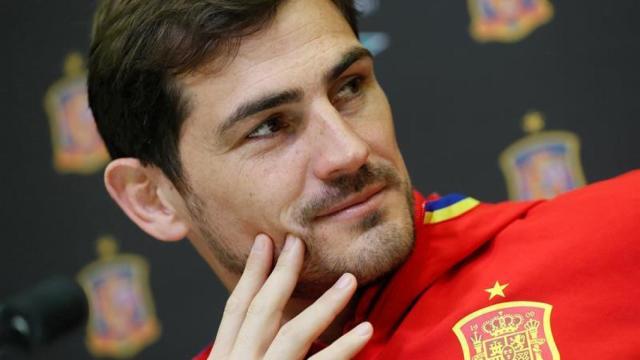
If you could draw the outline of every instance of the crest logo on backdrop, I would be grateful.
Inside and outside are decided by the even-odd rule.
[[[553,6],[546,0],[468,0],[468,3],[471,19],[470,31],[473,38],[480,42],[487,42],[491,41],[504,42],[513,42],[521,40],[537,28],[551,20],[553,16]]]
[[[573,133],[566,131],[542,131],[544,127],[544,120],[540,112],[532,112],[525,115],[523,122],[523,128],[529,135],[515,142],[502,152],[499,159],[500,166],[506,179],[510,200],[525,200],[545,198],[551,198],[561,193],[583,186],[586,182],[579,155],[580,147],[579,138]]]
[[[71,53],[66,58],[64,67],[65,71],[64,77],[54,83],[48,90],[45,96],[45,108],[49,119],[53,150],[53,166],[59,173],[68,173],[87,174],[95,172],[105,165],[109,158],[107,151],[97,131],[93,116],[89,108],[88,101],[86,79],[86,72],[81,54]]]
[[[86,342],[89,350],[95,357],[129,358],[134,356],[143,349],[158,339],[160,335],[160,325],[155,313],[149,283],[149,268],[147,263],[141,256],[130,254],[117,254],[117,243],[110,236],[99,239],[97,244],[99,259],[85,267],[78,275],[78,281],[85,291],[89,300],[90,313],[87,328]]]

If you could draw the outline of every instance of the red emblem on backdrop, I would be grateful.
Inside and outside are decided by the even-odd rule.
[[[586,181],[580,160],[580,142],[577,135],[567,131],[544,131],[544,121],[542,115],[538,112],[532,112],[525,115],[523,125],[525,130],[529,135],[509,146],[500,156],[499,162],[507,183],[510,199],[517,200],[548,199],[560,194],[585,185]]]
[[[553,6],[546,0],[468,0],[471,19],[470,31],[474,39],[481,42],[493,41],[506,42],[514,42],[520,40],[525,37],[538,27],[549,21],[553,15]]]
[[[74,173],[85,174],[92,173],[102,168],[109,159],[107,151],[97,131],[96,125],[88,103],[86,79],[86,72],[84,68],[82,57],[76,53],[71,53],[65,61],[65,76],[50,87],[45,97],[45,108],[49,117],[53,151],[53,163],[56,170],[61,173]]]
[[[108,237],[104,237],[98,241],[98,251],[100,255],[100,259],[85,267],[78,276],[78,280],[87,294],[90,306],[90,314],[87,326],[87,345],[90,352],[97,357],[127,358],[132,357],[159,338],[160,334],[160,325],[156,316],[148,281],[148,265],[142,257],[131,254],[117,254],[117,245],[114,240]]]

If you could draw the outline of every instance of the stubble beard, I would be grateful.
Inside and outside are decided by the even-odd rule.
[[[340,276],[347,272],[352,274],[356,277],[359,287],[365,286],[392,272],[404,262],[413,248],[414,242],[414,233],[412,207],[413,199],[409,190],[406,203],[406,216],[395,222],[390,222],[387,218],[389,214],[383,210],[379,210],[371,214],[358,223],[353,238],[343,239],[347,246],[340,247],[340,251],[322,245],[327,243],[326,239],[313,237],[305,240],[308,255],[293,296],[299,298],[316,298],[333,285]]]
[[[306,247],[304,265],[292,297],[315,299],[329,288],[343,274],[347,272],[352,273],[357,278],[359,287],[369,284],[393,271],[405,261],[413,248],[414,243],[413,198],[409,179],[401,179],[394,169],[385,165],[373,167],[366,165],[354,176],[337,179],[333,184],[332,190],[314,200],[306,202],[305,206],[299,209],[297,222],[309,230],[301,238]],[[315,234],[312,223],[314,215],[348,195],[360,191],[366,186],[384,181],[387,191],[400,191],[405,199],[402,205],[405,215],[392,222],[390,218],[389,209],[378,209],[365,217],[351,228],[354,237],[342,240],[345,244],[339,251],[326,245],[336,242]],[[195,226],[216,260],[230,272],[240,275],[244,270],[249,253],[239,252],[231,246],[232,242],[223,240],[216,228],[210,224],[203,201],[190,191],[187,203]]]

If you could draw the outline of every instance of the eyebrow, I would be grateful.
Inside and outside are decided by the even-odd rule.
[[[237,107],[229,117],[228,116],[219,128],[218,134],[222,135],[228,130],[244,119],[261,112],[273,108],[289,103],[299,102],[303,99],[304,93],[302,89],[294,88],[267,94],[255,99],[246,102]],[[361,59],[366,57],[373,58],[373,55],[366,48],[359,46],[355,46],[343,54],[339,62],[338,62],[325,73],[324,82],[329,83],[335,80],[354,63]]]
[[[325,76],[325,82],[329,83],[335,80],[354,63],[364,58],[369,58],[373,59],[372,53],[367,49],[361,46],[355,46],[343,54],[341,60],[328,71]]]
[[[265,95],[257,99],[249,101],[239,106],[224,122],[220,127],[219,134],[222,134],[242,120],[268,109],[277,107],[281,105],[300,101],[303,97],[303,91],[300,89],[290,89],[274,93]]]

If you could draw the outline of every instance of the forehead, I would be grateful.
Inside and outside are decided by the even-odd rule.
[[[245,98],[268,91],[294,87],[303,88],[320,80],[319,75],[336,62],[344,51],[359,43],[349,25],[335,5],[329,0],[291,0],[285,2],[278,10],[277,15],[266,28],[242,40],[239,48],[232,59],[221,67],[212,71],[197,72],[181,80],[182,84],[196,117],[198,109],[207,108],[216,115],[223,116],[225,111]],[[212,67],[217,67],[215,62]]]
[[[270,63],[274,64],[287,58],[300,60],[306,56],[315,56],[320,51],[324,52],[329,47],[335,46],[337,42],[348,40],[355,41],[355,37],[347,22],[333,3],[329,0],[294,0],[285,2],[278,12],[273,23],[263,31],[243,41],[234,63],[235,67],[241,68],[255,66],[264,63]],[[231,68],[231,72],[242,69]]]

